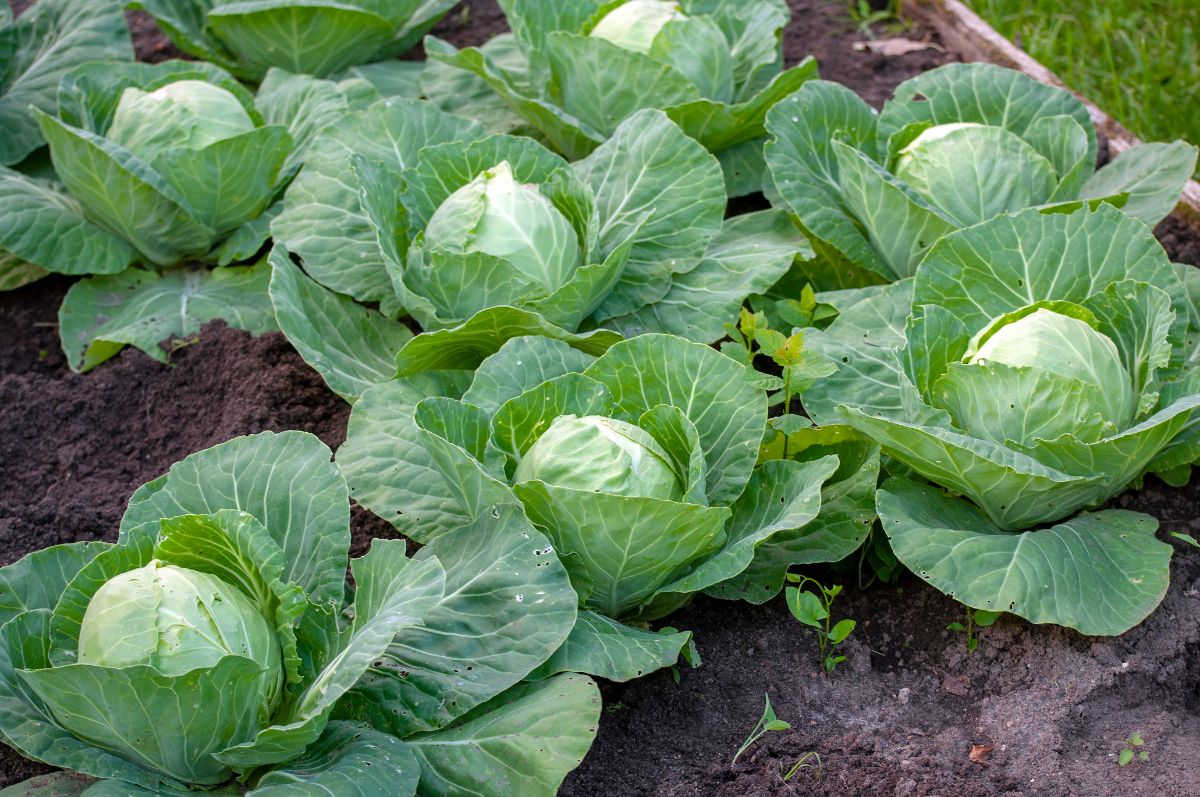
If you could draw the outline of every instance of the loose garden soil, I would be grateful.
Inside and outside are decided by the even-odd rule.
[[[1120,639],[1099,639],[1006,617],[980,633],[979,651],[968,655],[963,638],[943,629],[962,616],[962,607],[912,577],[860,592],[848,574],[818,573],[851,586],[834,613],[859,619],[858,628],[844,647],[848,658],[831,677],[817,673],[814,636],[790,617],[780,599],[760,607],[701,598],[670,621],[693,631],[705,664],[681,670],[678,685],[665,670],[633,683],[603,685],[606,708],[594,749],[560,792],[566,797],[761,797],[768,795],[954,795],[1045,795],[1186,797],[1200,793],[1200,553],[1177,543],[1171,586],[1162,606],[1143,624]],[[304,429],[335,447],[342,441],[348,409],[275,333],[254,338],[216,322],[205,327],[198,341],[174,350],[168,367],[132,350],[82,377],[69,371],[57,344],[56,312],[69,281],[51,278],[0,297],[0,485],[0,564],[52,543],[112,537],[130,492],[187,454],[239,435],[265,430]],[[844,3],[793,0],[794,21],[784,41],[789,63],[811,53],[819,58],[823,77],[844,82],[878,107],[902,79],[951,59],[937,48],[893,57],[854,49],[863,36],[843,15]],[[1200,533],[1200,484],[1174,491],[1152,480],[1143,491],[1122,496],[1114,504],[1156,515],[1166,530]],[[505,27],[493,0],[470,0],[439,26],[438,34],[460,44],[479,42]],[[764,692],[793,730],[766,736],[731,768],[733,753],[760,716]],[[1200,266],[1200,236],[1169,220],[1156,231],[1175,260]],[[138,54],[149,61],[176,54],[143,14],[131,14]],[[390,525],[356,508],[353,519],[355,548],[361,551],[372,536],[390,536]],[[4,748],[0,755],[0,786],[45,770]],[[1132,730],[1142,733],[1150,760],[1119,768],[1115,758]],[[821,757],[785,782],[782,775],[810,750]],[[875,31],[923,42],[924,31]]]

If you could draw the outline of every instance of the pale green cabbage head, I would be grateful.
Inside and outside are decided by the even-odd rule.
[[[1047,202],[1054,192],[1058,177],[1053,165],[1029,143],[1004,127],[968,122],[937,124],[924,130],[898,153],[894,174],[926,200],[957,224],[968,225],[982,221],[1001,212],[1013,212]],[[973,175],[973,179],[964,181],[964,177]]]
[[[978,129],[986,126],[982,124],[971,122],[958,122],[935,125],[925,129],[919,135],[900,150],[901,162],[911,159],[906,157],[923,148],[932,147],[934,143],[959,130]]]
[[[508,162],[501,162],[450,195],[433,214],[425,230],[424,239],[429,250],[441,249],[464,254],[481,253],[506,262],[517,278],[537,284],[548,294],[558,290],[572,277],[583,261],[577,233],[568,220],[536,186],[518,183]]]
[[[202,80],[178,80],[150,92],[134,87],[126,88],[120,97],[106,138],[127,148],[147,162],[153,161],[160,153],[177,148],[201,149],[220,141],[255,130],[254,122],[244,107],[231,92]]]
[[[996,363],[1017,368],[1039,368],[1078,381],[1088,398],[1087,407],[1116,429],[1124,428],[1132,419],[1136,408],[1136,400],[1132,380],[1113,341],[1084,321],[1045,308],[1041,308],[996,330],[967,361],[972,364]]]
[[[604,39],[625,49],[648,54],[656,37],[668,22],[688,18],[679,10],[679,4],[671,0],[629,0],[604,16],[591,31],[591,37]]]
[[[683,500],[684,490],[666,452],[650,434],[633,424],[607,417],[563,415],[554,419],[550,426],[524,455],[516,467],[513,478],[514,483],[537,480],[553,486],[633,497],[655,498],[676,501]]]
[[[240,590],[213,575],[156,561],[113,577],[96,591],[87,607],[81,625],[78,650],[78,663],[114,668],[148,665],[168,676],[178,676],[197,669],[214,667],[226,656],[240,656],[260,663],[266,672],[278,673],[273,685],[263,697],[264,710],[269,712],[277,702],[282,684],[281,652],[276,634],[255,604]]]

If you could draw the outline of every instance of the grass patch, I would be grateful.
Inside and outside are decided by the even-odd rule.
[[[1144,140],[1173,140],[1179,138],[1200,144],[1200,3],[1195,0],[965,0],[995,28],[1043,63],[1074,89],[1086,96]]]

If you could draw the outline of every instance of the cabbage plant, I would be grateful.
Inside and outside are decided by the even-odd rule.
[[[513,337],[467,377],[431,371],[371,387],[355,405],[338,459],[356,501],[391,522],[409,538],[433,544],[502,504],[520,507],[550,541],[539,553],[561,560],[579,597],[579,619],[569,639],[538,672],[579,671],[623,681],[674,663],[691,635],[669,629],[650,632],[644,623],[664,617],[705,589],[725,598],[749,597],[762,601],[778,593],[790,564],[839,560],[861,545],[871,523],[841,515],[858,501],[857,476],[840,471],[836,448],[815,446],[804,455],[757,462],[767,427],[767,398],[757,373],[709,347],[666,334],[645,334],[616,344],[598,358],[546,337]],[[871,503],[877,471],[870,456],[848,458],[846,465],[869,480],[865,498]],[[823,489],[836,481],[839,491],[823,516]]]
[[[179,49],[195,57],[219,65],[240,78],[260,82],[270,68],[280,68],[293,73],[325,77],[359,64],[399,56],[413,47],[452,7],[456,0],[136,0],[128,6],[149,12]]]
[[[1045,85],[1016,71],[979,63],[946,65],[904,81],[878,114],[845,86],[821,81],[811,82],[772,109],[766,122],[771,139],[766,149],[771,181],[779,203],[797,216],[825,263],[818,280],[827,290],[911,277],[925,253],[944,235],[1003,213],[1015,213],[1025,208],[1102,201],[1119,206],[1129,215],[1153,227],[1173,209],[1195,168],[1197,148],[1184,142],[1143,144],[1125,151],[1097,171],[1097,138],[1086,107],[1066,90]]]
[[[88,65],[66,74],[59,89],[57,116],[35,109],[53,164],[53,176],[31,176],[0,166],[0,251],[29,281],[50,272],[87,277],[69,290],[60,313],[60,335],[72,369],[88,370],[131,343],[157,359],[167,359],[160,341],[196,334],[204,322],[217,317],[256,334],[276,328],[266,292],[270,269],[264,264],[223,268],[252,259],[266,241],[273,206],[302,161],[308,141],[326,124],[349,111],[350,87],[273,71],[255,98],[225,71],[207,64],[174,61],[161,64]],[[6,280],[6,287],[16,287],[23,280]]]
[[[351,561],[347,487],[325,446],[308,434],[292,432],[240,438],[189,457],[133,494],[116,543],[84,542],[48,547],[0,570],[0,682],[3,688],[2,739],[28,757],[71,771],[14,787],[17,794],[149,795],[176,795],[200,788],[223,794],[447,795],[460,793],[553,795],[566,773],[579,762],[594,736],[599,702],[594,683],[578,675],[521,683],[565,638],[576,616],[575,597],[562,566],[531,551],[548,543],[516,510],[497,511],[408,557],[402,540],[375,540],[367,554]]]
[[[75,0],[39,0],[15,21],[9,3],[0,4],[0,128],[5,132],[0,138],[0,164],[13,166],[44,144],[37,120],[30,111],[30,105],[51,114],[57,107],[56,90],[61,76],[88,61],[133,61],[133,51],[119,0],[97,0],[86,2]]]
[[[285,197],[283,210],[271,225],[275,242],[271,293],[281,329],[336,392],[352,400],[373,384],[424,368],[431,357],[439,368],[472,368],[512,336],[538,334],[564,340],[598,355],[622,333],[669,332],[702,342],[717,341],[747,295],[766,289],[787,271],[807,245],[786,214],[775,209],[724,220],[727,199],[718,161],[658,110],[639,111],[620,125],[610,140],[573,165],[529,138],[486,134],[480,124],[446,113],[428,101],[391,98],[328,128]],[[398,318],[406,314],[430,335],[414,336]],[[356,302],[379,303],[376,311]]]
[[[500,0],[515,38],[515,48],[507,35],[478,48],[457,49],[435,38],[427,39],[426,50],[432,60],[472,73],[568,159],[581,159],[614,134],[620,123],[641,109],[660,109],[721,160],[732,197],[760,191],[763,175],[764,116],[771,107],[818,73],[813,58],[784,70],[781,42],[790,14],[785,0],[577,0],[568,4],[551,0]],[[494,112],[491,104],[482,103],[479,119]]]
[[[817,423],[847,424],[880,444],[896,474],[877,493],[877,511],[898,559],[928,582],[975,609],[1012,612],[1035,622],[1064,624],[1087,634],[1120,634],[1140,621],[1159,603],[1167,588],[1170,546],[1155,539],[1156,521],[1142,514],[1100,506],[1151,471],[1181,482],[1200,453],[1196,433],[1200,389],[1194,269],[1172,265],[1147,226],[1109,205],[1068,214],[1030,209],[948,234],[931,247],[913,277],[875,291],[848,307],[826,331],[809,330],[806,341],[812,349],[840,363],[840,371],[808,390],[803,405]]]

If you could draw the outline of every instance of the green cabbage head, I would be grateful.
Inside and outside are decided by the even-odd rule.
[[[132,261],[151,266],[171,266],[188,260],[217,261],[216,248],[241,226],[257,220],[289,177],[295,143],[286,125],[266,123],[254,97],[226,72],[210,64],[173,61],[157,64],[113,64],[100,69],[82,68],[64,77],[64,100],[56,116],[37,113],[57,174],[70,196],[63,201],[83,217],[77,224],[88,229],[87,249],[52,267],[65,273],[116,273]],[[121,252],[120,263],[97,263],[91,253]]]
[[[871,439],[915,477],[892,478],[877,495],[878,512],[898,558],[918,574],[972,607],[1013,612],[1032,621],[1062,623],[1088,634],[1120,634],[1147,615],[1164,595],[1170,547],[1155,540],[1153,518],[1102,505],[1150,472],[1186,482],[1190,465],[1200,457],[1196,412],[1200,404],[1200,362],[1195,345],[1200,319],[1194,312],[1197,281],[1191,267],[1174,268],[1147,226],[1108,205],[1065,213],[1034,209],[999,217],[948,235],[931,248],[912,278],[870,292],[823,331],[812,330],[808,345],[841,365],[839,372],[805,393],[804,407],[818,424],[846,423]]]
[[[940,399],[962,429],[1005,445],[1010,439],[1024,445],[1038,438],[1049,440],[1066,434],[1095,440],[1129,426],[1137,408],[1134,383],[1113,340],[1093,325],[1099,322],[1088,313],[1090,322],[1042,307],[1037,307],[1033,312],[999,326],[974,353],[966,356],[963,362],[951,363],[939,384],[942,392]],[[1049,414],[1036,428],[1023,424],[1018,429],[1008,420],[1011,415],[1027,416],[1028,408],[1010,407],[1008,412],[982,412],[972,393],[995,374],[1024,373],[1045,380],[1063,379],[1080,400],[1081,411]]]
[[[1197,148],[1183,141],[1143,144],[1126,150],[1097,170],[1098,139],[1086,106],[1066,90],[1042,84],[1019,72],[988,64],[948,64],[903,82],[879,113],[843,85],[813,80],[770,109],[765,126],[772,138],[764,150],[770,174],[784,205],[796,214],[809,236],[850,266],[830,288],[884,281],[912,277],[926,252],[943,236],[1006,213],[1053,205],[1065,211],[1084,201],[1108,203],[1153,227],[1173,209],[1196,164]]]
[[[658,498],[679,501],[684,498],[684,490],[669,456],[652,435],[633,424],[618,419],[599,416],[578,417],[568,414],[555,417],[546,432],[527,450],[514,471],[513,483],[537,480],[554,486],[634,497]]]
[[[551,545],[532,552],[539,557],[556,553],[571,579],[581,609],[569,642],[538,672],[583,671],[622,682],[673,663],[690,636],[684,631],[647,632],[645,622],[665,617],[701,592],[738,578],[757,561],[756,575],[720,594],[764,600],[779,592],[787,566],[795,562],[839,559],[859,545],[868,530],[860,519],[821,534],[811,527],[822,505],[822,487],[838,471],[840,451],[814,445],[806,458],[757,462],[767,425],[767,398],[757,374],[711,347],[666,334],[644,334],[617,342],[597,357],[543,336],[514,336],[479,365],[468,388],[446,384],[443,395],[425,395],[440,377],[430,372],[372,387],[356,403],[339,461],[358,499],[413,539],[433,544],[465,523],[499,517],[501,506],[515,505],[545,534]],[[848,471],[867,470],[868,463],[849,458]],[[874,470],[865,474],[873,488]]]
[[[263,691],[264,713],[269,714],[279,696],[282,680],[279,644],[265,618],[243,592],[213,575],[152,560],[148,565],[122,573],[106,582],[92,597],[81,624],[78,662],[107,667],[151,666],[168,675],[181,675],[195,669],[213,666],[226,656],[237,655],[262,663],[269,678]]]
[[[440,143],[424,148],[416,165],[400,170],[388,164],[355,156],[352,165],[363,185],[362,207],[375,226],[397,301],[426,331],[455,327],[482,313],[505,307],[539,315],[551,323],[573,331],[607,299],[621,277],[630,256],[631,235],[645,235],[641,226],[611,230],[616,241],[597,238],[606,221],[601,198],[581,176],[581,171],[528,138],[493,136],[463,143]],[[284,239],[296,240],[291,214],[285,212],[279,227]]]
[[[454,192],[441,204],[428,223],[423,237],[430,258],[437,252],[486,257],[499,268],[494,278],[505,281],[520,281],[549,296],[572,279],[582,260],[578,236],[568,220],[541,191],[537,185],[517,182],[509,163],[505,161],[477,175],[471,182]]]
[[[959,225],[970,225],[1004,212],[1012,212],[1049,202],[1059,182],[1053,164],[1028,142],[1004,127],[968,122],[954,122],[928,127],[901,150],[893,174]],[[980,176],[984,179],[970,190],[963,191],[963,174]]]
[[[253,130],[256,126],[247,111],[230,91],[202,80],[179,80],[149,92],[133,86],[124,89],[106,135],[110,140],[127,148],[146,162],[153,162],[160,153],[176,148],[202,149],[215,143]]]
[[[629,0],[605,14],[590,32],[591,37],[603,39],[623,48],[645,54],[649,53],[656,37],[668,22],[686,20],[687,16],[680,11],[679,4],[673,0]]]
[[[245,724],[219,727],[200,745],[196,739],[181,739],[178,751],[167,751],[162,768],[165,774],[180,776],[186,770],[194,783],[216,783],[228,777],[229,769],[208,755],[253,738],[247,731],[267,725],[280,699],[284,680],[279,641],[267,619],[243,591],[209,574],[152,560],[144,566],[127,571],[105,582],[89,601],[80,626],[77,663],[110,670],[144,667],[170,678],[203,678],[225,660],[254,662],[258,672],[246,673],[241,689],[252,696]],[[119,717],[105,746],[132,761],[144,756],[145,740],[120,733]],[[57,716],[65,728],[84,739],[92,735],[93,716],[62,710]],[[207,754],[196,758],[188,746]]]

